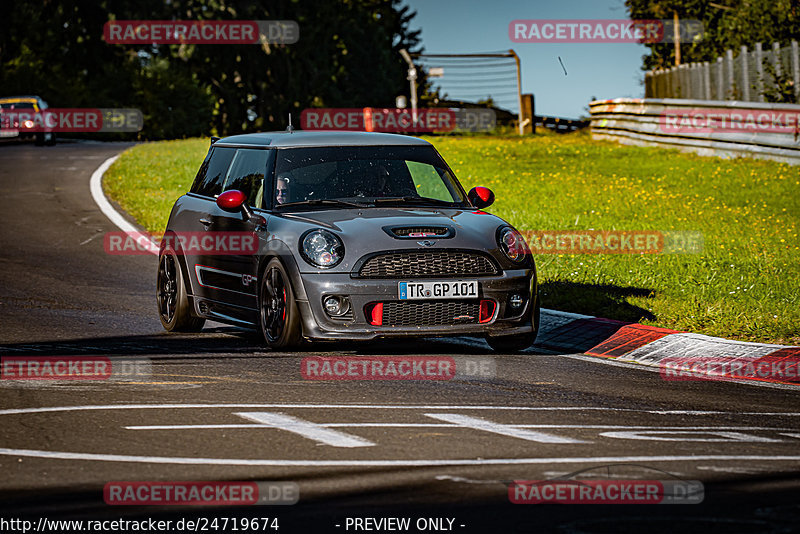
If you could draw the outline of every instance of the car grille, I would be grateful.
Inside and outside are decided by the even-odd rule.
[[[462,324],[477,324],[479,320],[480,302],[460,301],[436,301],[434,302],[385,302],[383,306],[383,326],[428,326]]]
[[[360,269],[358,275],[365,278],[416,278],[436,276],[441,277],[469,275],[478,276],[495,275],[500,271],[487,256],[477,253],[457,251],[410,251],[406,252],[388,253],[375,256],[367,260]]]

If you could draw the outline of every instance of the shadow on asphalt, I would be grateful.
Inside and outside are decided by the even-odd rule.
[[[256,333],[229,327],[205,328],[200,334],[163,333],[152,335],[128,335],[124,336],[79,338],[68,340],[47,341],[0,345],[0,356],[59,356],[82,355],[124,356],[141,354],[189,357],[202,354],[232,354],[243,357],[265,357],[288,354],[275,352],[264,346]],[[290,353],[346,352],[355,354],[386,355],[431,354],[495,354],[480,338],[451,338],[384,339],[365,342],[343,342],[305,343]]]
[[[630,297],[643,297],[652,298],[653,291],[645,288],[627,287],[606,284],[602,285],[559,281],[550,281],[539,284],[539,290],[542,301],[542,307],[552,309],[630,322],[638,322],[642,320],[654,320],[658,318],[648,310],[631,304],[626,299]]]

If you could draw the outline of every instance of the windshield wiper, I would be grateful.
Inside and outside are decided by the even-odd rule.
[[[453,207],[455,203],[426,197],[410,196],[404,196],[400,197],[394,197],[374,198],[374,204],[389,203],[419,203],[429,205]]]
[[[362,208],[367,207],[367,204],[363,204],[333,199],[311,199],[313,200],[298,201],[275,205],[276,208],[300,206],[340,206]]]

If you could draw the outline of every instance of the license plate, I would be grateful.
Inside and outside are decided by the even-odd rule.
[[[478,281],[474,280],[470,281],[437,281],[415,282],[399,282],[398,287],[400,300],[436,299],[469,299],[478,297]]]
[[[0,130],[0,137],[15,137],[19,135],[19,131],[14,129],[2,129],[4,130]]]

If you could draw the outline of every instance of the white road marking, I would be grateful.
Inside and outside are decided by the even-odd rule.
[[[501,406],[479,405],[383,405],[335,404],[295,404],[291,403],[281,404],[274,403],[248,404],[173,404],[134,404],[112,405],[87,405],[6,409],[0,410],[1,415],[106,410],[169,409],[237,408],[322,409],[379,409],[448,410],[547,411],[601,411],[643,413],[661,415],[713,415],[796,416],[800,416],[800,412],[733,412],[713,410],[646,410],[630,408],[620,408],[585,406]]]
[[[620,431],[602,432],[600,435],[605,437],[623,439],[661,441],[694,442],[725,443],[779,443],[784,441],[782,440],[768,438],[746,434],[740,432],[720,431],[663,431]],[[706,434],[718,437],[706,438],[690,437],[698,434]],[[662,436],[665,434],[670,434],[673,436]],[[655,436],[652,434],[660,434],[660,436]]]
[[[609,425],[557,425],[535,424],[514,424],[509,426],[517,428],[564,429],[602,429],[609,430],[613,429],[636,430],[749,430],[771,431],[790,430],[778,427],[716,426],[631,426]],[[125,426],[124,428],[130,430],[182,430],[205,429],[238,429],[265,428],[260,424],[200,424],[196,425],[139,425]],[[329,428],[345,427],[364,428],[374,427],[381,428],[449,428],[459,426],[454,424],[442,423],[350,423],[344,422],[342,423],[317,423],[318,425]],[[800,437],[800,434],[784,434],[793,437]]]
[[[541,407],[519,406],[465,405],[392,405],[330,404],[286,404],[270,403],[254,404],[256,403],[238,404],[138,404],[116,405],[87,405],[52,407],[26,408],[0,410],[0,415],[73,411],[144,409],[217,408],[287,408],[330,409],[408,409],[431,410],[512,410],[535,411],[582,411],[587,410],[648,412],[641,410],[622,408],[617,408],[582,406],[567,406]],[[702,412],[707,413],[720,414],[729,412]]]
[[[126,426],[125,429],[132,430],[181,430],[204,429],[236,429],[265,428],[264,424],[215,424],[211,425],[154,425]],[[432,428],[453,427],[456,425],[447,424],[443,423],[439,424],[433,423],[315,423],[324,428],[341,427],[389,427],[404,428],[409,427]]]
[[[754,468],[746,467],[730,467],[708,466],[698,466],[695,468],[699,471],[708,471],[725,473],[738,474],[757,474],[766,471],[765,469]]]
[[[101,236],[103,234],[98,233],[80,243],[80,246],[82,246]]]
[[[283,430],[300,435],[321,444],[345,448],[365,447],[374,446],[375,443],[362,438],[326,428],[315,423],[280,413],[266,412],[238,412],[234,415],[260,423],[264,426]]]
[[[445,481],[460,482],[472,484],[492,484],[490,485],[502,484],[506,485],[513,481],[509,480],[483,480],[471,479],[457,476],[445,475],[437,475],[434,480],[441,481]]]
[[[577,457],[505,458],[477,459],[427,460],[305,460],[207,458],[177,457],[163,457],[86,453],[0,448],[0,455],[55,459],[164,464],[197,465],[269,466],[314,467],[387,467],[470,466],[550,464],[646,462],[730,461],[763,461],[767,462],[780,461],[800,463],[800,455],[696,455],[674,456],[631,456]]]
[[[92,197],[99,208],[109,219],[113,223],[124,232],[135,232],[140,235],[141,231],[128,221],[118,212],[113,207],[104,195],[102,188],[102,178],[104,174],[112,164],[116,161],[119,155],[107,159],[92,173],[90,180],[90,189]],[[154,247],[149,247],[148,250],[158,256],[159,245],[151,240],[153,243]]]
[[[619,456],[523,458],[396,460],[391,459],[357,460],[250,459],[242,458],[172,457],[108,454],[0,448],[0,455],[49,459],[165,464],[200,465],[281,466],[308,467],[338,467],[349,466],[372,467],[477,466],[506,465],[644,462],[733,461],[772,462],[779,461],[800,463],[800,455],[717,455],[655,456]],[[733,412],[672,410],[662,411],[584,407],[471,406],[391,405],[364,405],[260,404],[140,404],[136,405],[98,405],[8,409],[0,410],[0,415],[63,412],[80,412],[96,410],[176,409],[185,408],[293,408],[394,409],[411,409],[438,410],[448,409],[481,410],[585,410],[589,409],[664,414],[733,414]],[[793,412],[778,412],[771,415],[800,415]],[[770,415],[770,413],[753,412],[752,415]],[[744,416],[749,413],[737,413]]]
[[[425,415],[432,418],[452,423],[461,427],[484,431],[509,437],[542,443],[559,444],[565,444],[586,443],[585,441],[562,437],[542,432],[518,428],[514,426],[497,423],[485,419],[477,418],[459,414],[442,414],[426,413]]]
[[[632,478],[630,471],[637,468],[646,472],[658,471],[671,477],[686,478],[690,475],[672,470],[668,473],[659,469],[648,466],[636,465],[619,464],[606,466],[604,465],[577,471],[544,471],[540,474],[542,479],[574,479],[578,476],[582,479],[619,479],[628,480]],[[617,469],[617,472],[612,472],[612,468]]]

